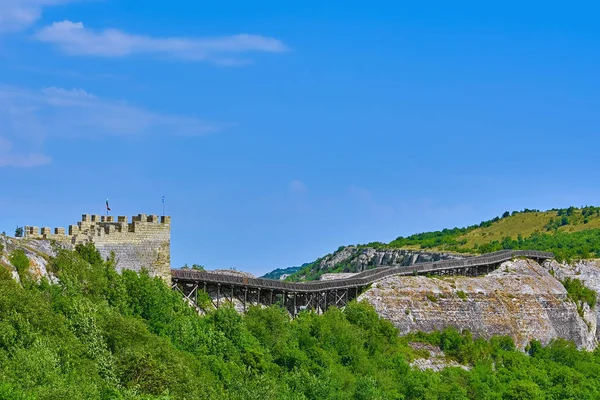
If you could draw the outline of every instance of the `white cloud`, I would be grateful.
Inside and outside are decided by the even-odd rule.
[[[74,0],[0,0],[0,32],[14,32],[24,30],[33,24],[41,17],[43,7],[68,3]]]
[[[114,29],[108,29],[97,31],[87,29],[82,22],[74,22],[66,20],[45,27],[36,34],[37,40],[57,45],[60,49],[69,54],[108,57],[120,57],[138,54],[148,54],[159,55],[174,58],[200,61],[204,60],[209,61],[222,65],[237,65],[249,62],[245,59],[239,59],[237,55],[253,52],[271,52],[275,53],[287,51],[287,47],[278,39],[258,35],[242,34],[216,37],[196,38],[173,37],[161,38],[132,34]]]
[[[52,87],[36,92],[12,86],[0,86],[0,166],[32,166],[46,164],[51,160],[42,154],[43,142],[50,138],[57,137],[66,137],[70,138],[85,137],[149,135],[201,135],[217,131],[221,126],[192,117],[156,113],[127,103],[99,98],[81,89],[70,90]]]

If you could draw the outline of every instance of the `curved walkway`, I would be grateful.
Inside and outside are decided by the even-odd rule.
[[[249,278],[233,275],[200,271],[175,269],[171,270],[173,284],[182,283],[193,283],[197,284],[200,282],[212,284],[242,287],[250,289],[268,290],[281,292],[312,293],[343,289],[363,287],[389,276],[404,275],[442,274],[493,268],[503,262],[516,257],[522,257],[540,260],[550,259],[554,257],[553,253],[530,250],[504,250],[458,260],[449,260],[415,264],[411,266],[393,266],[381,267],[364,271],[350,278],[329,281],[289,282],[259,278]]]

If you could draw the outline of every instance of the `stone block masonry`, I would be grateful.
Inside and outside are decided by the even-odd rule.
[[[75,225],[70,225],[67,232],[63,227],[52,229],[48,227],[25,226],[24,233],[25,238],[53,240],[65,246],[74,248],[75,244],[93,242],[104,259],[109,258],[112,251],[115,255],[116,267],[119,272],[125,269],[139,271],[143,268],[148,269],[153,276],[159,276],[170,282],[170,227],[171,217],[163,216],[140,214],[133,216],[130,223],[127,216],[118,216],[116,222],[113,216],[104,216],[84,214],[79,222]]]

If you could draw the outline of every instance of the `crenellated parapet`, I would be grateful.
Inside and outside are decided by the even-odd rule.
[[[49,227],[25,226],[24,233],[24,238],[52,240],[67,246],[73,246],[80,243],[93,242],[103,257],[107,258],[114,252],[118,270],[127,269],[139,270],[143,268],[147,268],[156,275],[164,276],[167,280],[170,275],[170,231],[171,217],[142,214],[134,216],[130,219],[126,216],[118,216],[116,220],[114,216],[104,216],[89,214],[83,214],[80,221],[75,224],[69,225],[67,230],[61,226],[53,229]]]
[[[25,226],[24,232],[24,236],[28,238],[41,239],[67,240],[75,238],[79,235],[87,235],[100,236],[112,234],[144,232],[143,233],[155,230],[162,230],[170,228],[171,216],[162,216],[141,214],[131,217],[131,223],[127,216],[118,216],[116,222],[114,216],[106,216],[83,214],[81,220],[76,224],[68,226],[68,230],[62,227],[53,228],[47,227],[29,226]]]

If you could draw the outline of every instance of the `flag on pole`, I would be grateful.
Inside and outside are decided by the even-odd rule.
[[[106,207],[107,211],[110,211],[111,210],[109,206],[109,202],[107,198],[106,203]]]

